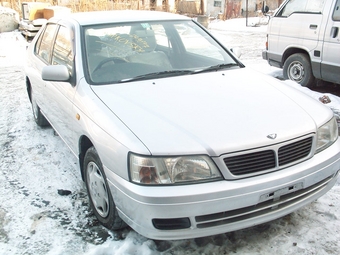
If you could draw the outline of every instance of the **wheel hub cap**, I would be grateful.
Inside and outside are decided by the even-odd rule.
[[[94,162],[90,162],[87,167],[87,176],[89,191],[95,209],[101,217],[105,218],[109,213],[109,201],[108,190],[103,176],[98,167]]]
[[[290,79],[296,81],[296,82],[300,82],[304,77],[304,70],[302,64],[298,62],[294,62],[290,65],[288,74]]]

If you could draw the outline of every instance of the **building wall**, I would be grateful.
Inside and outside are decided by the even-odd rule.
[[[207,1],[206,14],[207,15],[212,17],[216,17],[217,18],[219,14],[223,14],[224,6],[225,3],[224,0],[210,0],[212,1]]]

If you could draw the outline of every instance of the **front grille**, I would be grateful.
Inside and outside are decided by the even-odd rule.
[[[241,175],[258,173],[258,172],[278,169],[285,166],[285,165],[293,163],[303,159],[309,156],[311,151],[313,141],[313,137],[309,137],[304,139],[294,142],[280,146],[281,145],[276,145],[270,148],[266,148],[261,151],[252,152],[235,156],[227,157],[223,159],[227,167],[232,174],[237,176]]]
[[[229,158],[225,158],[224,161],[228,168],[230,172],[234,174],[235,175],[240,175],[245,174],[267,170],[273,168],[275,168],[276,164],[275,157],[275,152],[272,150],[268,150],[266,151],[256,152],[238,156],[231,157]]]
[[[329,177],[307,188],[294,191],[294,190],[290,193],[283,195],[278,198],[273,198],[269,200],[261,202],[256,205],[234,210],[221,212],[207,215],[196,216],[195,219],[197,228],[207,228],[217,226],[230,224],[270,214],[278,210],[282,210],[286,208],[293,207],[297,204],[307,201],[313,196],[319,193],[323,193],[328,188],[328,184],[338,176],[329,176]]]
[[[279,148],[278,152],[279,166],[282,166],[293,162],[301,159],[309,155],[311,150],[312,144],[312,137],[309,137],[309,138],[296,142],[287,145],[280,148]]]

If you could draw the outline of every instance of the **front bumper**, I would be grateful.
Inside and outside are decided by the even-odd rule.
[[[123,179],[105,168],[112,194],[121,218],[135,230],[146,237],[154,239],[172,239],[170,240],[193,238],[218,234],[245,228],[273,220],[288,214],[317,199],[331,189],[336,183],[340,167],[340,139],[337,142],[323,152],[317,154],[312,158],[301,163],[276,172],[250,178],[230,181],[222,181],[191,185],[165,186],[144,186],[133,184]]]
[[[262,51],[262,57],[264,60],[268,60],[268,55],[266,50],[264,51]]]
[[[281,63],[282,57],[282,56],[271,53],[266,50],[265,50],[263,51],[262,52],[262,58],[265,60],[267,60],[269,65],[272,66],[279,68],[283,68],[283,63]]]

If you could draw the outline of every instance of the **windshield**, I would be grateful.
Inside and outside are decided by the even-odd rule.
[[[169,21],[116,24],[109,24],[97,26],[88,26],[84,28],[85,51],[83,55],[86,59],[84,65],[87,71],[87,78],[91,84],[103,84],[129,82],[134,80],[151,79],[182,75],[187,75],[205,72],[209,72],[238,66],[238,63],[206,32],[191,20],[183,21]]]

